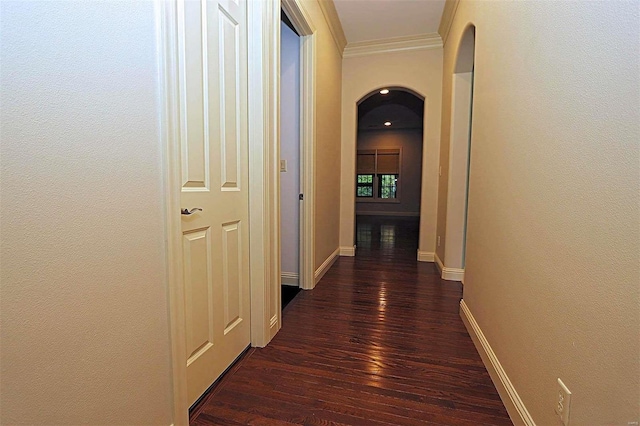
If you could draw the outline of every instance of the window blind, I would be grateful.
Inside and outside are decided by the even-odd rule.
[[[357,154],[357,174],[375,174],[376,166],[375,168],[376,150],[359,150]]]
[[[377,163],[376,172],[379,174],[399,174],[400,170],[399,160],[400,154],[399,150],[395,149],[378,149],[377,152]]]

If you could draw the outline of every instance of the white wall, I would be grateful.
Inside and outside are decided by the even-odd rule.
[[[476,25],[474,99],[464,299],[504,369],[537,425],[562,425],[553,410],[556,402],[556,380],[559,376],[572,392],[571,425],[624,425],[640,419],[640,264],[637,257],[640,252],[640,9],[637,2],[482,2],[461,0],[445,46],[441,164],[445,170],[448,164],[452,77],[460,39],[469,22]],[[442,200],[446,199],[446,179],[441,180]],[[439,233],[444,231],[444,223],[438,222]]]
[[[283,274],[299,273],[299,243],[300,239],[299,224],[299,214],[300,204],[298,196],[300,192],[300,71],[300,37],[285,24],[281,22],[281,39],[280,122],[280,158],[287,161],[287,171],[280,173],[281,193],[281,269]]]
[[[145,424],[168,425],[172,422],[171,378],[165,266],[165,234],[159,125],[158,72],[154,2],[71,2],[1,1],[1,25],[1,212],[1,359],[0,424]]]
[[[340,248],[354,247],[355,195],[355,172],[356,162],[357,102],[364,96],[377,88],[400,86],[408,88],[425,97],[422,176],[421,213],[419,251],[431,253],[435,252],[438,184],[438,161],[440,138],[442,71],[442,48],[407,51],[348,58],[344,58],[342,70],[343,84],[342,89],[342,132],[341,169],[342,177],[340,191]]]
[[[398,202],[373,202],[356,199],[356,214],[388,214],[400,216],[418,216],[420,208],[422,152],[423,133],[422,129],[384,130],[362,130],[358,131],[357,149],[401,149],[401,166],[398,187]]]

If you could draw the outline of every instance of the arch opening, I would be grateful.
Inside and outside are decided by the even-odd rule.
[[[466,246],[469,188],[473,114],[473,97],[475,54],[475,25],[469,25],[465,30],[459,44],[455,67],[452,79],[451,129],[450,136],[447,205],[444,259],[444,266],[443,279],[449,270],[449,279],[463,281],[466,258]]]
[[[415,228],[415,244],[417,249],[419,234],[419,219],[420,215],[423,153],[424,97],[409,88],[393,86],[379,88],[364,95],[357,103],[356,155],[355,222],[355,236],[356,246],[362,249],[372,248],[378,244],[387,245],[379,248],[391,248],[395,241],[394,237],[407,230],[398,228],[405,226]],[[371,232],[378,228],[380,220],[386,220],[384,228],[388,234],[383,238]]]

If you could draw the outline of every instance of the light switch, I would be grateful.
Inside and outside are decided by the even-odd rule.
[[[280,160],[280,172],[287,172],[287,160]]]

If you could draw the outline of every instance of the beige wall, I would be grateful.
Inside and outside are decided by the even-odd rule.
[[[1,354],[0,424],[143,424],[168,425],[172,423],[171,375],[165,264],[165,234],[159,125],[158,73],[154,4],[150,2],[4,2],[0,2],[1,24],[1,199]]]
[[[460,37],[469,21],[476,25],[476,53],[467,250],[464,299],[533,418],[538,425],[561,425],[554,413],[556,380],[559,376],[572,392],[571,425],[626,424],[640,418],[640,278],[639,183],[640,98],[639,11],[637,2],[460,2],[445,48],[441,161],[444,170],[448,162],[451,77]],[[444,210],[439,210],[438,233],[444,232]],[[446,199],[446,178],[440,181],[440,201]]]
[[[401,149],[401,166],[398,187],[398,202],[375,202],[363,201],[360,197],[356,203],[356,214],[366,214],[371,213],[378,214],[391,213],[399,215],[418,215],[420,207],[421,173],[422,155],[422,129],[388,130],[362,130],[358,132],[357,149]]]
[[[303,3],[310,16],[316,31],[316,67],[315,71],[316,83],[316,103],[315,108],[316,120],[315,131],[316,135],[315,144],[315,267],[317,269],[338,247],[340,188],[340,133],[340,113],[341,109],[340,98],[342,84],[341,80],[342,56],[332,36],[321,9],[316,0],[305,0]]]
[[[440,139],[440,113],[442,74],[442,48],[408,51],[348,58],[344,58],[342,72],[343,83],[342,90],[342,147],[341,168],[343,176],[355,176],[357,103],[361,98],[374,90],[384,87],[402,86],[410,89],[425,97],[425,110],[423,146],[421,214],[419,250],[433,253],[435,249],[436,227],[438,167],[438,158]],[[340,201],[340,246],[345,248],[354,246],[355,194],[355,179],[346,178],[341,180]]]

